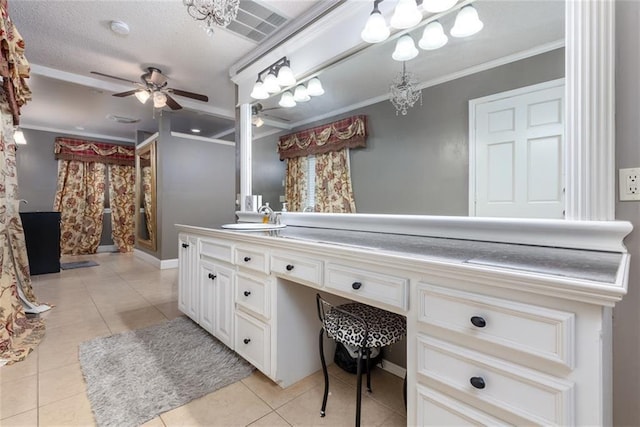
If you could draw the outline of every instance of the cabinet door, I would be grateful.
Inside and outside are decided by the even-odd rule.
[[[198,287],[199,287],[196,269],[197,241],[196,237],[183,234],[179,234],[179,297],[178,306],[179,310],[198,323],[198,317],[199,309],[197,304],[199,297]]]
[[[214,329],[213,335],[217,337],[222,342],[233,349],[233,286],[234,272],[229,268],[221,266],[216,266],[215,271],[215,290]]]
[[[215,317],[216,295],[215,289],[217,278],[214,265],[205,261],[201,261],[199,270],[200,290],[200,310],[198,323],[206,330],[210,333],[215,335]]]

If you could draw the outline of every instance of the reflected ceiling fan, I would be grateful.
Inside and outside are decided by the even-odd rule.
[[[257,103],[252,106],[252,124],[257,127],[261,127],[264,123],[263,117],[270,117],[282,121],[289,122],[290,120],[288,119],[264,113],[266,111],[278,109],[281,107],[274,107],[265,109],[261,103]]]
[[[142,83],[136,82],[131,80],[94,71],[89,72],[93,74],[122,81],[129,82],[138,88],[129,91],[113,94],[116,97],[126,97],[134,94],[138,100],[144,104],[148,99],[152,100],[155,108],[162,108],[168,105],[173,111],[183,108],[171,95],[176,95],[201,101],[208,102],[208,97],[204,95],[168,87],[168,77],[162,74],[160,69],[153,67],[148,67],[146,72],[140,76]]]

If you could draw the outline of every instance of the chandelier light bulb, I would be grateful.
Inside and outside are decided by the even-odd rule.
[[[294,107],[296,106],[296,102],[293,95],[290,91],[285,91],[282,95],[279,104],[281,107],[288,108]]]
[[[423,0],[422,6],[425,11],[433,13],[438,13],[446,11],[452,8],[457,2],[457,0]]]
[[[477,33],[483,28],[483,24],[480,20],[476,9],[471,5],[467,5],[459,11],[456,17],[454,25],[451,30],[451,35],[455,37],[467,37]]]
[[[143,104],[147,103],[146,102],[150,97],[150,93],[146,90],[140,90],[136,92],[135,91],[135,95],[138,100]]]
[[[294,101],[299,102],[306,102],[310,100],[311,98],[308,93],[307,89],[303,84],[296,86],[293,97]]]
[[[410,28],[418,24],[422,19],[422,14],[418,8],[415,0],[399,0],[390,22],[391,27],[398,29],[405,29]]]
[[[419,48],[426,50],[434,50],[442,47],[448,42],[448,38],[445,34],[442,25],[437,21],[433,21],[426,26],[424,30],[423,35],[419,42]]]
[[[264,89],[269,93],[271,94],[279,92],[281,89],[280,85],[278,83],[276,75],[273,72],[269,72],[265,78],[263,84]]]
[[[166,106],[166,104],[167,98],[165,94],[161,92],[154,92],[153,96],[154,108],[162,108]]]
[[[320,81],[317,77],[313,77],[315,78],[310,79],[308,83],[307,84],[307,94],[312,97],[319,96],[323,95],[325,92]]]
[[[255,99],[265,99],[269,98],[269,94],[264,87],[263,81],[259,80],[254,84],[251,94],[250,95],[250,96]]]
[[[279,68],[277,76],[277,81],[279,85],[283,87],[287,87],[292,86],[296,84],[296,80],[292,70],[287,63]]]
[[[370,15],[363,30],[362,29],[361,36],[362,40],[368,43],[378,43],[387,39],[390,34],[390,30],[383,16],[376,6]]]
[[[414,58],[419,54],[418,50],[415,46],[414,42],[411,36],[405,34],[398,39],[395,49],[392,55],[392,58],[397,61],[406,61],[410,60]]]

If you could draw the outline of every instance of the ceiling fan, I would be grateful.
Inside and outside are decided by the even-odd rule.
[[[162,74],[160,69],[153,67],[148,67],[146,72],[140,76],[142,83],[119,77],[110,75],[95,71],[89,73],[105,77],[123,81],[130,83],[138,88],[129,91],[113,94],[116,97],[126,97],[134,94],[138,100],[144,104],[148,99],[152,99],[155,108],[162,108],[168,105],[173,111],[183,108],[171,95],[176,95],[194,99],[199,101],[208,102],[208,97],[204,95],[168,87],[168,77]]]
[[[274,107],[265,109],[261,103],[257,103],[252,105],[252,124],[257,127],[261,127],[264,123],[263,117],[271,117],[278,120],[288,122],[291,120],[284,118],[264,113],[266,111],[277,109],[281,107]]]

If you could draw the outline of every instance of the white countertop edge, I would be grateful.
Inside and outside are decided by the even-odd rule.
[[[632,223],[625,221],[581,221],[474,217],[372,214],[337,214],[315,213],[282,212],[282,223],[293,226],[337,229],[414,235],[506,243],[628,253],[623,241],[633,228]],[[254,212],[236,212],[239,220],[249,222],[258,221],[261,216]]]

